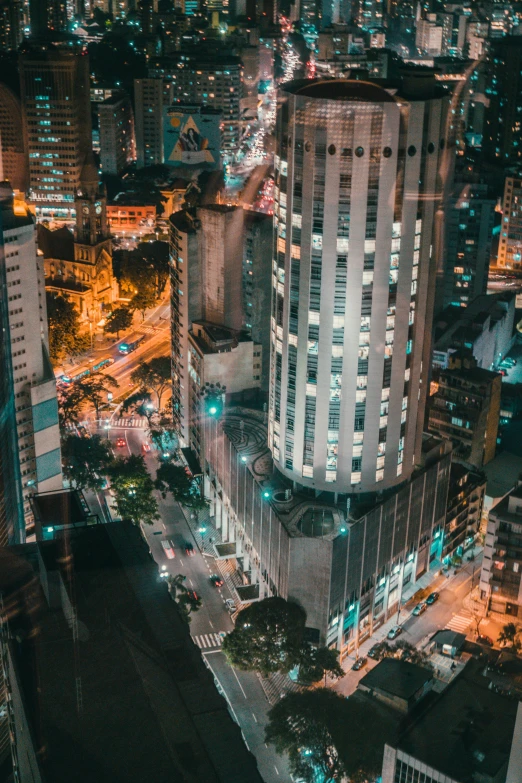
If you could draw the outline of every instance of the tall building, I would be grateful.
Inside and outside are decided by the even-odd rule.
[[[484,132],[483,147],[485,154],[491,159],[496,160],[503,164],[519,162],[522,158],[522,126],[518,109],[522,99],[522,39],[518,36],[508,36],[492,43],[487,60],[487,80],[486,95],[488,102]]]
[[[34,491],[43,492],[62,488],[62,472],[55,376],[49,360],[47,347],[48,337],[43,264],[36,254],[36,237],[34,219],[25,204],[14,202],[10,187],[4,183],[0,191],[0,207],[2,211],[2,227],[8,307],[8,330],[6,334],[9,356],[6,365],[12,373],[19,467],[14,471],[21,474],[23,490],[23,510],[26,528],[30,528],[33,519],[29,498]]]
[[[106,212],[106,195],[91,151],[87,157],[81,173],[80,182],[75,201],[76,219],[76,231],[75,235],[65,227],[52,232],[42,225],[38,230],[38,242],[45,259],[45,285],[47,290],[59,295],[65,295],[76,307],[83,321],[88,321],[93,331],[118,296],[118,288],[112,266],[112,246]]]
[[[103,173],[118,175],[136,159],[136,149],[133,112],[129,97],[123,91],[114,94],[99,104],[98,109],[100,141],[100,151],[101,169]]]
[[[67,0],[28,0],[30,21],[30,37],[34,39],[48,39],[54,33],[67,31]]]
[[[163,163],[163,123],[164,101],[164,85],[161,79],[150,79],[136,79],[134,83],[135,113],[135,121],[137,164],[139,168]],[[169,99],[166,105],[170,104],[170,88],[169,91]]]
[[[278,470],[295,485],[338,494],[380,491],[393,487],[409,479],[420,456],[430,356],[430,344],[436,263],[440,251],[435,238],[436,212],[444,198],[446,97],[431,79],[421,81],[420,87],[406,79],[392,88],[361,81],[295,81],[284,86],[277,128],[271,377],[269,411],[269,443]]]
[[[29,200],[35,205],[37,217],[48,217],[71,218],[76,193],[80,183],[80,175],[86,155],[91,148],[91,121],[89,91],[89,61],[86,53],[76,51],[71,47],[61,49],[48,47],[41,49],[34,47],[20,55],[21,100],[25,110],[24,141],[29,160]]]
[[[24,147],[23,121],[20,101],[6,85],[0,83],[0,181],[8,180],[14,189],[25,193],[28,183],[28,169],[27,156]]]
[[[476,362],[469,352],[465,353],[457,352],[450,357],[449,368],[441,372],[438,383],[438,389],[432,398],[429,416],[429,430],[452,441],[455,456],[480,469],[495,457],[500,410],[502,375],[476,366]]]
[[[0,547],[4,547],[8,544],[19,543],[25,539],[25,533],[20,466],[18,458],[18,441],[16,421],[15,391],[10,338],[10,310],[15,309],[13,305],[15,293],[11,291],[11,273],[7,274],[8,264],[10,270],[11,264],[7,259],[11,243],[4,240],[10,239],[10,232],[17,222],[11,209],[2,201],[0,207],[0,360],[1,371],[0,376]],[[3,196],[7,198],[4,187]]]
[[[436,306],[436,311],[451,304],[465,307],[478,296],[486,293],[492,242],[496,202],[493,198],[488,197],[488,186],[484,184],[467,184],[461,183],[455,185],[454,193],[448,204],[446,216],[446,244],[442,300]]]
[[[0,51],[16,51],[21,43],[23,38],[23,5],[21,0],[0,0]]]
[[[513,177],[507,177],[505,183],[502,211],[502,219],[497,262],[498,267],[504,269],[513,269],[518,270],[522,268],[522,179]]]

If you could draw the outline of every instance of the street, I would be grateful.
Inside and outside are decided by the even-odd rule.
[[[233,624],[224,599],[233,598],[225,583],[221,588],[214,587],[210,580],[210,574],[217,572],[214,559],[201,554],[180,507],[169,494],[165,500],[157,493],[161,520],[151,526],[143,526],[145,535],[159,570],[165,566],[170,575],[184,574],[187,578],[186,583],[202,600],[202,606],[192,617],[190,632],[194,641],[200,648],[206,663],[213,673],[217,686],[228,701],[231,712],[241,727],[245,741],[257,759],[260,772],[266,783],[290,783],[291,779],[286,758],[277,754],[272,746],[266,746],[264,742],[264,727],[267,722],[268,702],[258,677],[255,673],[239,671],[230,667],[220,650],[221,642],[220,633],[232,631]],[[137,427],[122,428],[113,426],[108,433],[113,445],[118,437],[124,437],[127,445],[126,449],[113,449],[124,457],[130,453],[141,454],[143,441],[147,439],[145,430]],[[91,493],[85,492],[92,512],[98,513],[101,519],[105,518],[98,498]],[[149,471],[154,478],[158,460],[153,451],[144,455]],[[174,545],[175,559],[168,559],[161,545],[163,538],[169,538]],[[190,542],[194,545],[195,556],[185,555],[184,542]],[[100,434],[108,435],[103,429]]]

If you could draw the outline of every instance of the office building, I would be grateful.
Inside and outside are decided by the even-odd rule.
[[[136,151],[133,110],[129,98],[124,92],[116,93],[99,104],[98,109],[100,141],[100,155],[101,169],[103,173],[118,175],[136,160]]]
[[[516,700],[495,692],[490,686],[490,680],[483,674],[484,664],[471,660],[448,686],[411,720],[402,727],[396,743],[385,745],[381,779],[383,783],[398,783],[402,781],[433,783],[468,783],[479,780],[483,783],[516,783],[520,775],[520,757],[522,738],[522,705]]]
[[[522,182],[521,178],[507,177],[505,183],[502,210],[502,219],[497,262],[498,268],[503,270],[507,269],[518,270],[522,269]]]
[[[467,463],[452,461],[450,476],[442,556],[443,561],[447,563],[453,558],[463,558],[464,554],[475,545],[480,528],[484,503],[486,484],[486,475]]]
[[[17,780],[88,783],[111,783],[119,779],[131,783],[148,780],[165,781],[197,780],[203,783],[262,783],[255,759],[248,749],[222,695],[218,692],[212,672],[205,664],[159,573],[139,529],[128,522],[70,528],[48,540],[10,548],[0,553],[1,591],[11,610],[1,630],[2,659],[8,674],[11,740]]]
[[[443,200],[446,99],[436,83],[429,77],[418,86],[412,81],[397,82],[394,93],[375,83],[352,81],[296,81],[284,86],[277,128],[272,343],[269,413],[269,444],[278,470],[295,485],[337,494],[382,491],[408,480],[420,456],[429,364],[435,271],[440,250],[434,234],[435,212]]]
[[[443,36],[444,30],[443,26],[439,21],[436,14],[428,14],[427,18],[418,20],[416,26],[416,32],[415,45],[419,52],[424,55],[439,56],[443,53]]]
[[[462,184],[455,185],[453,196],[449,200],[446,218],[446,247],[442,296],[435,307],[436,312],[450,304],[465,307],[479,295],[486,294],[492,241],[496,202],[493,198],[488,197],[488,186],[484,184]]]
[[[47,320],[43,264],[36,254],[36,235],[33,217],[24,202],[15,202],[9,184],[3,183],[0,192],[0,207],[2,211],[2,227],[8,310],[8,343],[7,372],[12,378],[17,438],[18,465],[11,468],[15,477],[21,475],[23,494],[23,510],[26,530],[32,527],[32,512],[29,499],[33,492],[58,489],[62,487],[61,457],[55,377],[48,355]],[[14,537],[23,540],[23,531],[13,531]]]
[[[139,168],[163,163],[163,136],[164,86],[161,79],[135,79],[134,84],[136,145],[137,163]]]
[[[28,0],[30,27],[30,37],[33,39],[41,39],[48,40],[52,39],[54,33],[62,33],[67,31],[68,13],[68,5],[67,0]]]
[[[24,22],[23,15],[23,5],[21,0],[0,0],[0,51],[16,51],[22,42]]]
[[[10,311],[15,308],[11,297],[17,295],[11,292],[11,272],[7,273],[8,264],[11,269],[11,261],[6,255],[11,252],[11,242],[5,242],[10,238],[13,226],[17,224],[12,210],[2,200],[0,207],[0,325],[2,336],[0,340],[0,366],[3,370],[0,374],[0,547],[25,540],[25,530],[21,475],[18,454],[18,437],[16,421],[16,405],[11,346],[9,337]],[[3,189],[3,196],[8,197]]]
[[[480,583],[482,597],[488,601],[488,609],[493,612],[512,616],[513,618],[522,617],[522,483],[519,479],[516,487],[493,508],[489,512],[485,541]]]
[[[456,351],[450,356],[448,369],[441,371],[438,381],[438,389],[431,399],[431,405],[429,413],[429,430],[452,441],[454,457],[465,461],[480,469],[495,457],[500,411],[500,405],[502,378],[500,374],[478,367],[470,351]]]
[[[270,372],[270,329],[272,249],[273,233],[272,216],[263,213],[252,211],[245,211],[244,216],[243,277],[243,309],[246,328],[252,336],[252,339],[262,346],[261,388],[267,396]]]
[[[30,48],[20,56],[21,100],[25,111],[24,126],[24,143],[29,159],[29,201],[35,206],[37,218],[56,217],[71,220],[75,196],[80,184],[80,175],[86,155],[91,149],[91,121],[89,91],[89,63],[86,51],[79,52],[69,46],[65,48]]]
[[[198,208],[195,216],[185,211],[174,212],[170,218],[173,387],[172,392],[174,417],[183,446],[192,446],[199,456],[201,450],[200,417],[198,409],[201,389],[208,383],[219,383],[226,386],[226,399],[237,399],[242,393],[257,398],[262,382],[262,345],[269,341],[269,304],[261,292],[257,294],[253,287],[246,285],[249,271],[256,269],[255,285],[265,283],[270,269],[270,258],[265,247],[260,249],[252,221],[240,207],[213,204]]]
[[[201,46],[201,51],[187,52],[183,51],[174,53],[167,57],[149,61],[149,77],[153,79],[161,79],[166,87],[171,89],[171,102],[205,104],[222,112],[222,142],[224,155],[235,153],[239,147],[241,132],[240,115],[240,103],[242,91],[242,68],[240,58],[217,50],[206,50]]]
[[[28,184],[28,170],[27,157],[24,147],[24,140],[21,102],[6,85],[0,83],[0,181],[7,179],[15,190],[25,192]]]
[[[104,314],[108,312],[119,295],[117,282],[113,274],[112,259],[112,246],[106,214],[106,196],[92,152],[86,158],[81,174],[79,187],[75,197],[76,228],[75,235],[66,227],[52,231],[41,225],[38,229],[38,245],[44,257],[46,289],[56,295],[64,295],[76,306],[81,320],[87,322],[92,336]]]
[[[522,128],[518,110],[522,97],[522,40],[520,36],[508,36],[492,43],[487,60],[487,81],[486,94],[488,101],[486,112],[486,124],[484,129],[483,150],[489,158],[497,161],[503,165],[517,163],[522,159]]]
[[[514,293],[485,294],[476,298],[465,308],[450,304],[435,320],[434,330],[432,364],[435,369],[446,369],[449,365],[450,356],[457,351],[462,350],[471,352],[479,368],[490,370],[496,370],[503,358],[507,355],[515,340],[514,324],[516,297]]]

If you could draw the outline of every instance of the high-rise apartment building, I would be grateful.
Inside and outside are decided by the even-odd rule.
[[[446,216],[446,242],[443,289],[438,308],[453,304],[465,307],[478,296],[486,293],[494,223],[496,201],[488,195],[488,186],[484,184],[475,184],[461,183],[455,185],[453,196],[449,201]]]
[[[35,491],[43,492],[62,488],[62,472],[55,376],[49,360],[47,346],[48,340],[43,261],[36,255],[36,237],[34,219],[25,204],[14,202],[10,187],[4,183],[0,191],[0,206],[2,213],[2,232],[6,282],[8,329],[4,334],[8,352],[5,366],[12,375],[19,467],[15,470],[21,474],[23,490],[23,510],[26,528],[33,524],[29,497]]]
[[[14,189],[24,192],[28,183],[28,171],[27,158],[24,147],[22,111],[20,101],[10,89],[4,84],[0,83],[0,181],[8,180]]]
[[[130,100],[126,93],[120,92],[114,94],[99,104],[98,109],[100,141],[100,153],[101,169],[103,173],[118,175],[136,159],[136,150],[134,126],[134,118]]]
[[[519,162],[522,158],[522,126],[519,109],[522,98],[522,39],[518,36],[508,36],[492,43],[487,60],[487,79],[486,94],[488,105],[484,130],[483,147],[485,154],[491,159],[499,161],[502,165]]]
[[[242,68],[240,58],[230,54],[204,50],[200,52],[177,52],[166,58],[160,58],[149,63],[149,78],[161,79],[168,88],[170,84],[172,102],[206,104],[211,107],[222,110],[222,147],[225,154],[233,154],[239,149],[241,125],[240,121],[241,111],[240,103],[242,91]]]
[[[49,38],[53,33],[60,32],[65,32],[67,29],[67,0],[28,0],[30,21],[30,37],[34,39],[43,38]]]
[[[170,105],[170,88],[168,89],[169,99],[165,104],[164,93],[164,85],[161,79],[150,79],[136,79],[134,83],[135,111],[135,121],[137,164],[140,168],[163,163],[163,111],[164,105]]]
[[[499,268],[508,269],[522,269],[522,179],[513,177],[507,177],[505,183],[502,211],[502,219],[498,250],[497,264]]]
[[[80,183],[80,175],[86,155],[91,148],[91,122],[89,92],[89,63],[87,53],[74,50],[72,47],[39,49],[35,47],[23,53],[20,59],[21,97],[25,112],[24,140],[29,160],[29,200],[35,205],[37,217],[56,216],[70,220],[76,192]]]
[[[0,51],[16,51],[21,43],[23,38],[23,5],[21,0],[0,0]]]
[[[410,477],[420,457],[430,354],[430,343],[436,262],[440,251],[434,236],[435,214],[442,200],[447,161],[444,153],[447,100],[433,79],[423,80],[420,87],[406,79],[393,86],[346,80],[315,80],[291,82],[283,87],[277,130],[271,374],[269,412],[269,442],[277,469],[295,485],[336,493],[372,492],[392,488]]]

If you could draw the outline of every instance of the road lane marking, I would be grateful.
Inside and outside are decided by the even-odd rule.
[[[275,769],[278,776],[279,776],[279,772],[276,766],[277,765],[274,765],[274,769]]]
[[[258,722],[255,714],[253,712],[252,715],[256,723]]]
[[[231,668],[240,688],[243,694],[245,699],[247,699],[247,696],[240,682],[236,672],[234,668],[232,666]]]

